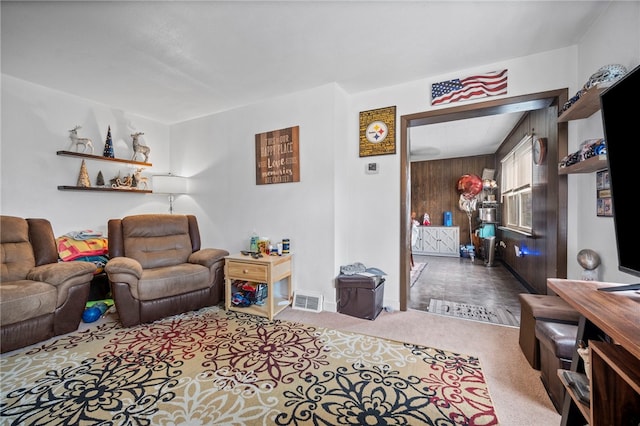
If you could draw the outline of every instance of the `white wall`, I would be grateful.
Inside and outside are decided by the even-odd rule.
[[[582,270],[576,260],[577,253],[582,249],[589,248],[595,250],[600,256],[602,265],[598,268],[599,280],[624,283],[638,282],[636,277],[618,271],[617,255],[613,219],[606,217],[598,217],[596,213],[596,173],[571,175],[568,176],[570,218],[568,232],[568,263],[567,274],[568,278],[580,278]],[[612,2],[607,11],[591,28],[579,45],[576,84],[570,86],[569,96],[573,96],[596,70],[603,66],[610,64],[620,64],[631,70],[640,63],[640,2]],[[584,140],[603,137],[601,116],[599,112],[588,118],[569,123],[569,152],[577,151]]]
[[[248,248],[252,231],[276,241],[289,237],[294,258],[293,264],[295,285],[299,289],[321,292],[327,301],[325,309],[335,311],[333,281],[339,269],[335,263],[336,239],[336,207],[335,192],[336,166],[346,147],[344,118],[336,118],[334,111],[344,111],[346,103],[344,92],[335,85],[331,84],[325,86],[172,126],[172,159],[183,167],[178,171],[189,177],[194,190],[188,202],[179,199],[178,209],[195,213],[198,217],[204,246],[224,247],[232,253]],[[263,185],[255,185],[255,134],[299,125],[300,182]]]
[[[80,124],[79,136],[92,139],[95,155],[102,155],[108,129],[110,125],[115,157],[130,159],[133,154],[130,134],[140,130],[146,134],[140,140],[151,148],[149,161],[154,165],[143,172],[143,176],[169,172],[169,126],[129,114],[123,111],[19,80],[2,74],[2,102],[1,183],[0,210],[2,214],[26,217],[43,217],[49,219],[57,236],[76,230],[91,229],[106,232],[107,219],[134,213],[168,212],[168,202],[165,196],[154,194],[60,191],[58,185],[76,186],[82,160],[74,157],[56,156],[56,150],[70,150],[69,130]],[[124,163],[85,160],[92,186],[101,170],[106,183],[119,174],[124,177],[135,170]]]
[[[399,307],[399,287],[400,265],[399,261],[400,221],[400,155],[359,158],[357,141],[358,129],[358,112],[393,105],[397,105],[397,127],[401,116],[430,110],[430,91],[432,83],[458,77],[507,68],[509,72],[508,93],[502,98],[567,87],[567,81],[573,77],[577,51],[574,47],[467,69],[353,96],[350,105],[349,134],[351,138],[346,164],[350,172],[350,187],[358,189],[339,209],[351,218],[350,228],[355,242],[350,249],[351,258],[379,267],[389,274],[385,288],[385,303],[394,307]],[[379,175],[365,175],[364,170],[365,164],[372,161],[381,162],[381,171]],[[400,133],[397,138],[397,153],[400,153]],[[483,102],[486,98],[471,102]]]
[[[151,167],[144,174],[172,172],[190,177],[190,194],[176,197],[175,212],[197,214],[204,246],[227,248],[231,253],[246,248],[252,230],[275,241],[287,237],[291,239],[297,289],[320,291],[326,298],[325,310],[336,310],[334,280],[341,265],[358,261],[387,271],[384,305],[399,308],[400,185],[400,137],[398,133],[396,155],[358,157],[359,111],[397,105],[397,126],[402,115],[429,110],[431,83],[469,74],[509,68],[508,97],[567,87],[572,95],[597,68],[607,63],[622,63],[629,67],[640,62],[639,4],[615,2],[580,45],[527,57],[473,67],[352,96],[332,84],[218,114],[170,126],[2,75],[1,213],[26,217],[45,217],[51,220],[57,235],[86,228],[106,231],[107,219],[136,213],[167,212],[168,204],[165,195],[57,191],[57,185],[75,185],[81,160],[54,155],[56,151],[69,148],[68,130],[78,124],[84,126],[80,135],[93,138],[97,153],[102,153],[107,128],[110,124],[117,157],[131,157],[130,132],[144,131],[144,142],[151,147]],[[591,247],[603,257],[604,280],[626,282],[632,277],[617,272],[611,219],[595,217],[595,176],[570,176],[569,247],[569,278],[579,277],[574,256],[580,248]],[[255,134],[300,125],[301,181],[294,184],[255,185]],[[569,124],[570,149],[601,130],[598,117]],[[92,183],[99,169],[108,179],[118,171],[130,173],[126,166],[111,167],[110,163],[87,161]],[[379,174],[365,174],[366,163],[379,162]]]

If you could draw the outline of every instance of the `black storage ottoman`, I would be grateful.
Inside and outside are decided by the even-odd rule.
[[[376,318],[383,308],[384,283],[385,279],[380,276],[371,277],[360,275],[339,275],[336,280],[336,285],[338,292],[338,312],[359,318],[373,320]]]

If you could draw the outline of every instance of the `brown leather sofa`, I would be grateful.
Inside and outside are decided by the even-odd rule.
[[[55,238],[50,222],[45,219],[27,219],[4,215],[0,217],[1,264],[0,285],[0,353],[7,352],[77,330],[81,320],[89,294],[92,277],[97,268],[93,263],[80,261],[58,262],[58,253]]]
[[[197,218],[193,215],[143,214],[108,220],[109,260],[105,268],[108,275],[117,312],[123,325],[127,327],[218,304],[223,301],[224,275],[224,257],[230,253],[224,249],[206,248],[202,249]]]

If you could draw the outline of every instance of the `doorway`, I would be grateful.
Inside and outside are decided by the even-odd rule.
[[[484,102],[429,111],[401,116],[400,134],[401,138],[400,197],[400,307],[401,311],[407,310],[410,293],[410,260],[411,240],[410,221],[411,195],[409,129],[413,127],[506,113],[530,111],[547,108],[557,110],[557,105],[563,105],[567,98],[567,89],[562,89]],[[546,229],[556,233],[551,239],[556,242],[557,251],[547,262],[547,270],[551,272],[546,276],[556,276],[558,269],[566,268],[566,213],[567,209],[566,180],[559,182],[555,172],[556,179],[549,179],[549,184],[558,184],[557,197],[553,204],[557,204],[556,217],[549,217],[547,221],[552,225]],[[557,136],[552,152],[558,159],[567,154],[567,124],[554,121],[556,127],[552,133]]]

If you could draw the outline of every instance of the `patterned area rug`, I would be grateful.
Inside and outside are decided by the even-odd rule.
[[[124,329],[116,319],[74,333],[1,356],[0,423],[10,424],[201,425],[366,425],[381,424],[496,425],[498,421],[478,359],[470,356],[352,333],[226,311],[214,307],[172,317],[151,324]]]
[[[414,263],[414,265],[411,269],[410,274],[410,286],[412,287],[421,275],[423,271],[427,264],[428,263]]]
[[[513,313],[506,309],[495,307],[488,307],[454,302],[436,299],[431,299],[429,304],[428,311],[432,313],[451,316],[478,321],[518,327],[520,322]]]

